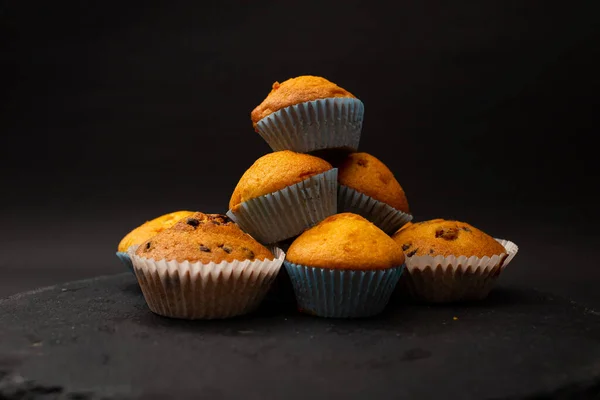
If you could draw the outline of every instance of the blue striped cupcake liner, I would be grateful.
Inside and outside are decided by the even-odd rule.
[[[412,215],[396,209],[387,204],[377,200],[369,196],[347,186],[340,184],[338,190],[338,213],[349,212],[357,214],[362,216],[384,231],[386,234],[391,235],[407,223],[414,219]]]
[[[386,307],[404,269],[405,265],[382,270],[346,270],[310,267],[283,261],[294,288],[298,309],[302,312],[316,316],[334,318],[357,318],[374,316],[382,312]]]
[[[317,150],[336,148],[344,148],[354,151],[358,150],[364,116],[364,105],[360,100],[353,98],[326,98],[301,103],[287,107],[277,111],[258,121],[255,129],[274,151],[287,150],[304,153]]]
[[[131,259],[131,258],[127,252],[116,252],[116,255],[119,259],[130,271],[130,272],[134,273],[133,263]]]
[[[334,168],[323,173],[316,175],[278,191],[243,202],[237,210],[230,210],[226,213],[244,231],[263,244],[272,244],[296,236],[331,215],[336,214],[337,210],[337,169]]]

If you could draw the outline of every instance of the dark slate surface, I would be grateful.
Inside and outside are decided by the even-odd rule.
[[[445,306],[409,305],[396,297],[382,316],[363,320],[328,320],[301,315],[295,312],[292,304],[273,297],[254,315],[231,320],[194,322],[173,320],[157,316],[148,311],[132,274],[124,274],[76,282],[17,295],[0,301],[0,399],[26,398],[61,399],[173,398],[318,399],[335,398],[358,399],[421,398],[497,399],[530,398],[600,398],[600,314],[565,299],[530,290],[506,287],[496,289],[486,301],[477,304]]]

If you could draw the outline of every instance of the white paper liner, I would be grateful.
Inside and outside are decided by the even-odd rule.
[[[274,151],[287,150],[304,153],[316,150],[335,148],[344,148],[356,151],[359,145],[364,115],[364,105],[360,100],[353,98],[326,98],[297,104],[279,110],[258,121],[256,127],[258,132]]]
[[[272,260],[251,260],[203,264],[199,262],[195,263],[147,259],[131,253],[135,274],[147,304],[151,311],[162,316],[184,319],[221,319],[247,314],[255,310],[261,303],[278,273],[286,254],[279,248],[269,248],[276,257]]]
[[[495,239],[506,248],[506,253],[490,257],[486,256],[479,258],[475,256],[470,257],[462,256],[458,257],[452,256],[414,256],[406,258],[406,269],[398,285],[398,290],[406,293],[415,300],[433,303],[444,303],[485,299],[488,295],[501,272],[512,260],[518,251],[518,246],[513,242],[502,239]]]
[[[335,168],[307,179],[278,191],[243,202],[236,211],[228,210],[227,215],[245,231],[261,243],[270,244],[290,238],[315,225],[327,217],[337,213],[337,174],[338,170]]]
[[[362,216],[377,226],[387,234],[391,235],[407,223],[414,219],[412,215],[401,211],[387,204],[377,200],[350,187],[340,184],[338,191],[338,213],[349,212],[357,214]]]

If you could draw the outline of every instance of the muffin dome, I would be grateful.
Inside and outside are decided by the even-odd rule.
[[[328,162],[315,156],[285,150],[282,151],[270,153],[260,158],[243,174],[235,188],[230,200],[229,208],[234,211],[238,208],[240,204],[251,199],[275,192],[314,176],[334,168]]]
[[[126,252],[129,247],[135,245],[145,242],[146,240],[162,231],[175,225],[179,220],[192,214],[192,211],[178,211],[166,214],[146,222],[133,230],[123,237],[118,246],[118,252]]]
[[[506,249],[491,236],[467,223],[451,220],[435,219],[412,224],[409,228],[401,229],[393,235],[393,239],[399,244],[408,258],[414,255],[421,256],[426,255],[435,256],[439,255],[446,256],[473,256],[480,257],[498,255],[507,253]]]
[[[183,261],[207,263],[213,262],[218,263],[223,261],[230,262],[237,260],[255,260],[274,259],[274,254],[243,231],[225,215],[197,212],[181,220],[172,227],[164,230],[140,245],[136,252],[137,256],[149,259],[183,262]]]
[[[330,216],[300,235],[290,246],[287,253],[286,260],[292,263],[321,268],[362,270],[385,269],[399,266],[404,263],[405,257],[398,244],[377,227],[361,216],[350,213],[343,213]]]
[[[409,213],[409,208],[407,199],[403,189],[387,166],[375,157],[367,153],[362,152],[358,153],[351,153],[340,163],[338,173],[338,181],[343,185],[347,186],[371,197],[405,213]]]
[[[278,81],[274,83],[271,91],[261,104],[254,109],[251,113],[251,118],[255,130],[257,122],[274,112],[283,108],[300,103],[320,99],[338,97],[343,97],[356,98],[351,93],[322,77],[307,75],[289,79],[280,84]]]

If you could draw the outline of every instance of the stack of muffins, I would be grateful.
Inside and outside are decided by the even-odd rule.
[[[437,219],[413,223],[405,192],[388,167],[373,155],[358,152],[364,114],[364,104],[348,91],[321,77],[302,76],[280,83],[276,82],[267,97],[250,113],[254,129],[274,151],[257,159],[241,177],[234,189],[225,215],[180,211],[156,218],[133,230],[119,244],[117,255],[135,274],[150,310],[164,316],[189,319],[226,318],[250,313],[258,307],[278,276],[289,275],[299,311],[316,316],[344,318],[373,316],[383,311],[393,293],[409,296],[414,300],[441,303],[482,299],[486,297],[500,273],[519,250],[513,242],[494,238],[467,223]]]

